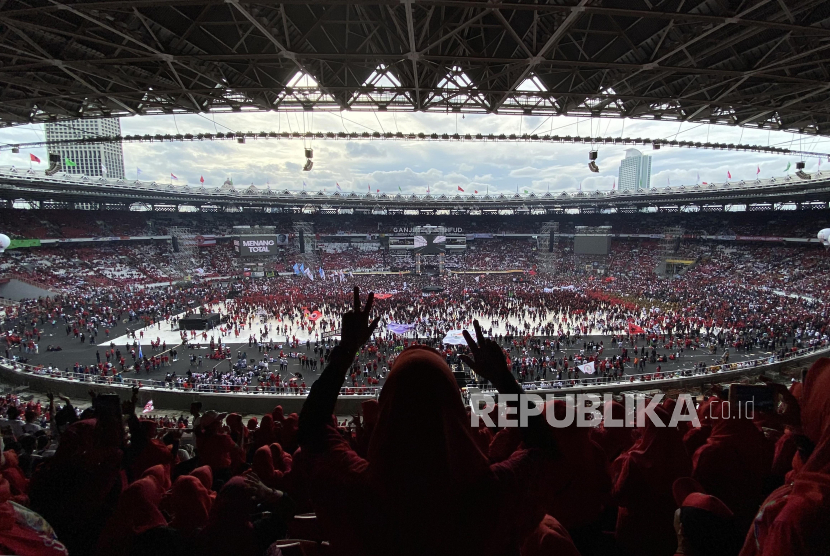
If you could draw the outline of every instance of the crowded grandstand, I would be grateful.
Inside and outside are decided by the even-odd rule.
[[[830,11],[826,0],[755,1],[467,0],[208,2],[201,0],[6,0],[0,3],[0,406],[0,554],[25,556],[830,556],[830,180],[827,138],[830,133]]]
[[[11,392],[4,399],[5,476],[10,497],[49,521],[49,535],[71,554],[197,553],[254,555],[283,546],[283,553],[382,553],[397,542],[380,534],[386,528],[408,535],[427,530],[436,534],[410,540],[420,551],[456,554],[482,543],[502,545],[495,553],[548,554],[671,554],[680,543],[698,544],[687,554],[754,554],[760,504],[817,457],[798,447],[809,439],[779,412],[733,423],[722,414],[729,395],[717,383],[746,380],[761,367],[782,389],[786,376],[800,379],[789,389],[777,390],[785,407],[807,403],[801,415],[814,420],[797,365],[827,347],[830,258],[813,231],[827,226],[827,211],[717,214],[562,215],[550,236],[550,217],[425,217],[361,219],[224,214],[222,227],[193,215],[5,209],[2,218],[10,240],[0,264],[5,287],[39,294],[4,304],[4,366],[24,376],[74,382],[102,388],[91,401]],[[614,384],[638,390],[694,393],[702,427],[612,429],[601,425],[563,435],[554,428],[540,436],[508,427],[469,428],[431,401],[411,399],[455,425],[446,449],[465,462],[454,478],[442,470],[423,483],[393,480],[412,453],[401,447],[387,478],[371,478],[382,436],[406,434],[422,450],[441,452],[428,427],[384,432],[385,392],[412,373],[426,373],[435,398],[447,379],[457,390],[458,410],[481,392],[505,392],[505,379],[527,392],[600,392]],[[400,495],[424,505],[423,488],[442,499],[441,505],[488,520],[465,501],[472,489],[494,495],[504,472],[514,475],[516,504],[507,534],[470,541],[441,531],[441,523],[462,518],[420,507],[414,532],[399,525],[411,511],[392,508]],[[206,398],[185,413],[159,403],[159,391],[274,397],[274,412],[253,415],[242,399],[228,415],[211,409]],[[374,327],[366,320],[366,337],[347,339],[355,287],[372,294]],[[479,328],[501,355],[504,377],[498,380],[474,360],[485,356],[459,332]],[[448,247],[436,255],[418,254],[413,235],[447,229]],[[337,511],[372,500],[368,536]],[[579,253],[586,224],[608,237],[607,253]],[[103,437],[105,422],[124,410],[130,441]],[[670,223],[683,227],[666,260],[683,261],[666,274],[664,233]],[[338,395],[356,399],[348,413],[326,422]],[[182,321],[214,313],[219,319],[198,330],[181,326]],[[695,533],[696,541],[675,534],[675,508]],[[104,406],[110,388],[125,388],[125,406]],[[821,360],[806,374],[808,383],[830,372]],[[657,414],[667,422],[674,400],[666,400]],[[101,493],[83,503],[83,512],[75,506],[84,491]],[[291,399],[302,400],[298,411],[283,412]],[[568,402],[563,398],[545,409],[558,412]],[[262,245],[244,257],[239,245]],[[824,546],[813,530],[807,546]],[[697,531],[699,519],[719,533]],[[567,486],[578,471],[580,487]]]

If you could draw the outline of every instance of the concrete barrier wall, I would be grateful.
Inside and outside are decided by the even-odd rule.
[[[188,412],[191,402],[202,401],[204,410],[211,409],[223,412],[235,412],[243,414],[263,414],[270,411],[277,405],[282,405],[286,414],[300,411],[306,396],[245,393],[203,393],[162,388],[144,387],[139,392],[139,402],[143,405],[152,400],[156,409]],[[531,392],[541,395],[552,394],[559,395],[583,393],[618,393],[626,391],[649,390],[691,389],[713,384],[735,382],[745,378],[778,371],[792,365],[808,365],[820,357],[830,355],[830,348],[825,348],[802,356],[770,364],[694,376],[647,381],[624,382],[571,387],[551,390],[535,390]],[[0,380],[6,383],[25,387],[42,393],[51,392],[81,399],[87,398],[90,390],[98,394],[115,393],[125,400],[131,398],[131,386],[108,385],[35,374],[16,370],[5,364],[0,364]],[[356,415],[360,410],[360,403],[372,396],[352,396],[340,395],[335,410],[336,415]]]
[[[150,388],[146,387],[139,390],[139,402],[143,405],[152,399],[155,409],[188,412],[191,402],[201,401],[204,410],[213,409],[218,411],[260,415],[271,412],[276,405],[282,405],[286,414],[299,413],[306,397],[302,396],[243,393],[227,394],[190,392],[160,388]],[[93,391],[97,394],[117,394],[123,400],[129,400],[132,394],[131,387],[119,385],[107,385],[88,382],[56,378],[17,371],[5,365],[0,364],[0,380],[8,384],[25,387],[31,390],[44,393],[51,392],[64,395],[74,399],[82,399],[89,398],[88,391]],[[340,395],[335,408],[336,415],[356,415],[360,410],[360,402],[372,398],[365,396],[350,396]]]

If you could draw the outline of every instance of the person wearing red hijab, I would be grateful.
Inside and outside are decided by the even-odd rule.
[[[232,437],[221,430],[221,423],[225,416],[214,411],[208,411],[201,417],[201,430],[194,429],[198,457],[202,463],[210,467],[215,477],[225,480],[231,477],[232,471],[244,458],[242,450]]]
[[[219,492],[211,508],[207,523],[197,537],[196,541],[197,553],[204,556],[261,556],[272,542],[283,537],[287,529],[286,523],[288,518],[293,517],[294,507],[293,502],[280,491],[271,489],[264,485],[254,473],[245,477],[237,476],[230,479]],[[253,523],[252,518],[258,503],[270,512],[270,518]]]
[[[772,492],[762,504],[746,537],[740,556],[777,556],[781,555],[804,556],[830,553],[830,358],[821,358],[814,363],[808,371],[801,391],[801,445],[798,456],[805,463],[789,474],[788,483]]]
[[[59,542],[49,524],[39,515],[19,505],[12,504],[12,495],[9,483],[4,477],[0,476],[0,554],[14,554],[20,556],[68,556],[68,552],[64,545]]]
[[[272,460],[275,470],[284,474],[289,473],[292,469],[293,463],[293,459],[291,454],[283,450],[282,446],[278,443],[272,443],[270,446],[272,456]]]
[[[193,470],[189,475],[196,477],[205,487],[208,491],[212,491],[213,485],[213,474],[210,466],[204,465]]]
[[[277,476],[274,467],[272,452],[270,446],[262,446],[255,452],[250,471],[256,474],[264,484],[272,488],[278,488],[277,483]]]
[[[125,453],[125,463],[127,467],[130,479],[138,478],[148,469],[158,464],[167,465],[172,464],[176,455],[165,445],[163,441],[157,438],[157,423],[152,420],[138,420],[132,414],[128,421],[131,434],[131,442]]]
[[[197,478],[192,476],[180,476],[174,484],[168,496],[169,507],[173,517],[169,525],[188,538],[193,538],[207,523],[212,503],[212,499],[209,492]]]
[[[546,515],[536,528],[524,541],[521,548],[520,556],[581,556],[579,552],[565,527],[550,515]]]
[[[677,478],[689,476],[691,469],[691,463],[683,445],[681,432],[676,428],[669,427],[670,416],[663,407],[657,406],[654,412],[666,426],[658,428],[648,417],[641,437],[631,449],[617,458],[612,467],[616,478],[612,494],[619,506],[616,527],[616,536],[618,545],[634,556],[663,556],[672,555],[676,546],[676,537],[673,525],[673,518],[676,507],[672,494],[672,485]]]
[[[571,425],[567,427],[551,428],[550,431],[562,456],[554,460],[549,460],[543,471],[539,486],[543,490],[542,507],[548,516],[555,518],[560,525],[567,529],[575,545],[587,552],[602,552],[597,543],[604,540],[598,521],[606,507],[612,506],[611,496],[612,482],[606,452],[590,438],[592,429]],[[545,412],[554,411],[558,421],[564,420],[566,411],[565,400],[546,403]]]
[[[98,542],[98,549],[97,553],[101,556],[127,556],[135,538],[150,529],[167,526],[167,522],[159,509],[159,505],[162,499],[162,491],[156,479],[150,476],[139,479],[131,484],[121,493],[116,510],[109,520],[105,529]]]
[[[696,451],[692,459],[693,472],[691,476],[699,482],[707,493],[718,498],[734,512],[737,526],[743,531],[749,526],[763,498],[763,488],[771,471],[774,446],[767,442],[763,434],[750,419],[739,415],[738,408],[727,402],[723,402],[714,407],[711,433],[706,443]]]
[[[740,539],[738,535],[733,513],[721,500],[704,492],[701,485],[691,478],[681,478],[676,481],[673,487],[673,492],[678,508],[675,513],[674,522],[678,545],[676,555],[693,556],[733,556],[737,553]]]
[[[252,438],[252,444],[251,449],[255,451],[261,447],[269,445],[277,441],[277,435],[273,417],[270,413],[263,416],[260,426],[254,430],[251,436]]]
[[[591,437],[603,450],[609,462],[613,462],[619,455],[631,448],[634,443],[632,435],[632,429],[629,427],[606,427],[604,421],[598,427],[591,429]],[[609,400],[607,403],[612,419],[621,420],[625,418],[625,407],[617,401]]]
[[[344,555],[407,555],[455,556],[517,552],[522,537],[539,523],[524,523],[527,506],[535,506],[534,488],[547,451],[536,446],[552,449],[544,420],[539,416],[528,419],[530,427],[523,429],[525,445],[534,449],[518,451],[508,460],[491,466],[475,441],[457,385],[443,355],[422,345],[406,349],[397,357],[380,396],[378,417],[365,459],[361,458],[330,423],[340,388],[359,348],[371,337],[379,319],[368,322],[374,296],[370,293],[364,310],[360,310],[359,289],[354,290],[354,309],[343,316],[341,344],[333,350],[328,365],[314,385],[300,415],[299,440],[304,459],[309,458],[311,496],[322,528],[336,553]],[[480,375],[491,381],[503,393],[522,393],[509,370],[501,347],[484,337],[479,325],[475,322],[477,340],[464,333],[473,355],[464,359]]]

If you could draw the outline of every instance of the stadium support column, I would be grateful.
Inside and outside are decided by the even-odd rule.
[[[439,275],[444,275],[445,263],[445,254],[446,253],[442,252],[439,255]]]
[[[421,274],[421,254],[416,252],[415,257],[415,272],[416,276]]]

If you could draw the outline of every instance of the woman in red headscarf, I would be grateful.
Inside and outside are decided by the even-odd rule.
[[[207,524],[198,537],[197,544],[201,554],[209,556],[256,556],[262,552],[258,543],[251,518],[255,508],[251,493],[243,477],[238,476],[232,478],[226,483],[218,494],[211,510]]]
[[[653,556],[672,555],[676,546],[676,537],[674,526],[675,503],[672,490],[673,483],[678,478],[688,476],[691,471],[691,464],[682,442],[682,435],[676,427],[669,427],[670,416],[663,407],[658,406],[653,411],[665,426],[658,428],[650,418],[646,418],[642,436],[629,451],[619,456],[613,465],[616,479],[612,494],[619,506],[616,529],[617,542],[624,549],[634,556]]]
[[[195,476],[180,476],[173,485],[168,497],[169,507],[173,517],[169,525],[186,537],[193,538],[207,523],[212,502],[209,492]]]
[[[734,513],[736,525],[741,530],[745,530],[751,522],[763,498],[764,484],[771,472],[774,445],[767,442],[763,434],[750,419],[738,414],[738,407],[733,407],[728,401],[716,405],[717,412],[713,413],[712,430],[706,443],[696,451],[692,459],[693,470],[692,477],[698,481],[707,493],[720,499]]]
[[[274,417],[270,414],[265,414],[259,426],[252,434],[252,444],[251,449],[256,450],[263,446],[266,446],[277,441],[276,429],[274,423]]]
[[[613,462],[619,455],[631,448],[634,443],[631,427],[606,427],[604,420],[599,427],[591,429],[591,437],[603,450],[609,462]],[[612,418],[616,420],[621,420],[625,418],[625,407],[617,401],[610,400],[606,402]]]
[[[98,553],[102,556],[113,556],[128,555],[133,541],[138,535],[154,528],[167,526],[167,522],[159,509],[159,505],[162,499],[162,491],[156,479],[148,476],[135,481],[124,490],[119,498],[117,507],[98,542]]]
[[[272,488],[279,488],[277,485],[277,478],[274,467],[271,446],[261,446],[254,455],[250,472],[255,473],[264,484]]]
[[[0,554],[13,554],[21,556],[68,556],[68,551],[56,538],[54,532],[47,522],[37,514],[21,506],[11,504],[12,495],[9,483],[4,477],[0,476]]]
[[[373,297],[370,293],[365,310],[360,310],[359,291],[355,288],[354,311],[344,314],[341,345],[333,350],[330,362],[313,387],[301,413],[299,442],[311,466],[310,488],[317,515],[336,552],[345,555],[429,555],[500,554],[518,551],[521,538],[536,526],[542,515],[527,510],[534,504],[533,491],[546,450],[519,451],[508,460],[491,466],[474,439],[458,388],[442,354],[420,345],[403,351],[393,365],[379,399],[379,412],[366,459],[361,458],[330,424],[340,387],[358,349],[371,337],[378,320],[368,323]],[[521,394],[521,389],[509,371],[501,348],[494,342],[485,339],[476,321],[477,342],[464,332],[474,358],[464,358],[478,374],[490,380],[502,393]],[[529,428],[523,428],[525,445],[536,446],[552,442],[543,419],[538,416],[528,419]],[[528,514],[537,515],[536,523],[524,523]]]
[[[801,432],[804,438],[800,439],[799,456],[805,463],[789,477],[790,482],[774,491],[762,504],[748,533],[740,556],[778,556],[784,554],[795,556],[808,556],[830,553],[830,358],[821,358],[812,365],[807,374],[801,395]]]

